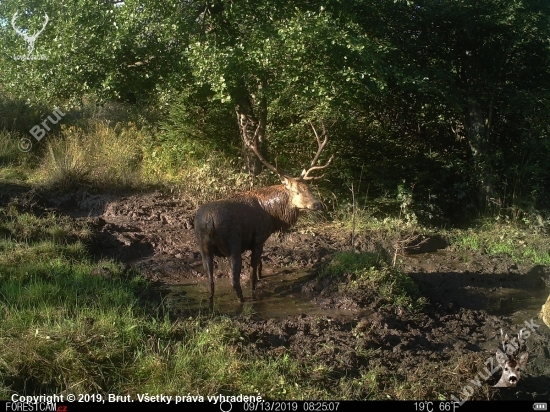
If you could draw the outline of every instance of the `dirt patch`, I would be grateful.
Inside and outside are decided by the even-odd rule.
[[[344,376],[366,376],[374,370],[378,375],[376,385],[380,394],[397,383],[404,391],[387,393],[390,397],[431,398],[456,396],[463,399],[462,390],[485,366],[485,361],[494,355],[499,345],[500,329],[516,334],[525,321],[536,323],[527,342],[530,358],[517,388],[505,390],[490,388],[500,378],[500,370],[476,387],[474,399],[547,399],[550,395],[550,330],[536,317],[549,292],[550,272],[548,267],[522,265],[505,258],[495,258],[450,249],[443,239],[429,240],[422,238],[408,245],[410,254],[403,257],[403,269],[416,283],[430,303],[423,312],[414,315],[401,308],[389,307],[374,290],[366,288],[344,293],[331,280],[316,278],[316,269],[335,252],[350,249],[350,233],[332,226],[309,228],[298,226],[290,234],[274,236],[266,243],[262,260],[267,275],[257,285],[264,298],[246,314],[235,317],[247,347],[266,356],[279,356],[288,352],[297,359],[319,364],[318,372],[310,379],[331,385]],[[192,316],[201,302],[193,303],[188,287],[204,287],[205,280],[193,229],[195,206],[187,199],[163,193],[94,194],[83,190],[70,194],[41,193],[6,187],[0,199],[4,207],[8,205],[39,214],[53,211],[89,221],[94,229],[95,236],[90,246],[96,257],[109,257],[128,263],[154,282],[159,293],[164,296],[170,293],[186,303],[186,307],[175,305],[173,313],[178,316]],[[376,233],[362,233],[355,236],[355,250],[379,253],[394,242]],[[226,299],[240,309],[224,311],[231,315],[242,311],[233,291],[217,288],[216,301]],[[221,284],[230,275],[227,259],[215,259],[216,282]],[[249,257],[243,259],[243,289],[247,303],[251,305],[248,283]],[[361,397],[373,397],[372,386],[366,385]],[[274,317],[263,305],[273,299]],[[310,304],[303,307],[296,303],[297,311],[290,310],[290,301]],[[292,278],[296,272],[306,274]]]

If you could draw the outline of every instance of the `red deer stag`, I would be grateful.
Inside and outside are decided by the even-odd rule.
[[[231,257],[232,285],[240,301],[244,302],[240,281],[242,265],[242,253],[247,250],[252,250],[251,261],[252,270],[251,279],[252,295],[254,299],[257,279],[261,279],[261,258],[264,244],[272,233],[286,230],[295,224],[298,218],[299,210],[321,210],[323,205],[314,197],[305,181],[323,178],[308,176],[310,172],[328,167],[332,160],[332,155],[325,165],[316,166],[318,159],[328,140],[324,124],[322,136],[318,134],[314,126],[310,123],[318,143],[318,150],[308,170],[304,169],[299,177],[291,177],[267,162],[258,149],[257,143],[260,126],[258,126],[251,142],[245,139],[247,145],[268,169],[278,174],[282,184],[257,189],[235,195],[228,199],[208,203],[201,206],[197,212],[195,223],[195,232],[205,271],[208,275],[210,290],[210,303],[212,303],[214,294],[213,263],[213,256]],[[246,123],[242,131],[246,131]]]

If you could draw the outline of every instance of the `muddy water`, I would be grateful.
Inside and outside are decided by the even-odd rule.
[[[507,288],[495,292],[489,297],[489,301],[486,309],[488,313],[498,316],[509,316],[513,324],[523,324],[525,320],[537,319],[539,313],[548,296],[548,290],[543,288],[529,293],[524,290]]]
[[[264,278],[258,281],[256,299],[252,301],[249,280],[248,276],[241,279],[241,284],[245,298],[245,302],[240,304],[233,289],[228,275],[215,279],[214,312],[230,315],[243,314],[255,314],[264,319],[279,319],[304,313],[313,316],[329,316],[342,319],[356,317],[358,313],[339,309],[330,309],[322,308],[301,292],[302,285],[316,275],[308,271],[287,268],[271,271],[264,269]],[[548,291],[543,288],[529,293],[522,289],[500,288],[487,294],[487,304],[484,309],[491,315],[509,317],[513,324],[523,324],[525,320],[536,319],[547,298]],[[169,286],[170,291],[164,301],[173,313],[195,313],[209,310],[208,297],[209,293],[208,282],[205,277],[182,279],[178,284]]]
[[[249,278],[241,279],[241,284],[245,300],[243,304],[239,303],[228,276],[223,276],[215,280],[214,307],[215,312],[227,315],[246,314],[253,314],[265,319],[282,319],[288,316],[307,314],[311,316],[328,316],[341,319],[354,317],[355,312],[336,309],[323,309],[301,293],[301,286],[313,276],[308,271],[284,269],[270,273],[264,270],[263,278],[258,281],[255,301],[251,297]],[[204,278],[195,278],[193,279],[184,279],[180,284],[171,286],[165,301],[170,310],[175,313],[194,313],[202,311],[206,313],[209,309],[208,297],[209,293],[208,281]]]
[[[548,291],[543,289],[528,294],[525,290],[513,289],[503,289],[492,293],[486,309],[489,314],[497,316],[505,316],[509,318],[510,322],[510,329],[503,332],[513,335],[517,334],[521,328],[524,328],[530,324],[539,325],[536,330],[548,330],[547,326],[538,318],[542,305],[547,300]],[[499,343],[500,337],[500,331],[496,330],[494,337]],[[481,347],[490,348],[491,340],[485,344],[481,344]]]
[[[466,254],[461,255],[455,251],[447,249],[443,249],[436,252],[416,255],[412,254],[406,256],[407,264],[411,272],[422,272],[436,276],[443,275],[440,279],[446,282],[446,273],[452,278],[453,286],[459,290],[472,290],[485,297],[483,307],[479,308],[495,316],[505,316],[510,318],[513,323],[522,324],[525,320],[536,319],[548,297],[549,291],[546,287],[534,287],[534,283],[531,278],[544,275],[534,275],[535,268],[517,274],[517,279],[502,277],[508,273],[508,262],[498,262],[499,259],[479,256],[475,259]],[[509,283],[517,283],[517,288]]]

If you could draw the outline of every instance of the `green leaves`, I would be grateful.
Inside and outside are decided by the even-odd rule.
[[[236,105],[246,105],[249,116],[266,122],[265,148],[277,154],[280,167],[295,170],[304,166],[295,161],[310,153],[312,137],[306,121],[323,119],[330,127],[331,149],[338,150],[341,168],[333,174],[349,181],[366,164],[365,175],[371,180],[370,194],[381,195],[394,190],[403,179],[416,182],[415,195],[427,199],[435,193],[448,210],[492,204],[509,205],[521,199],[542,199],[549,205],[548,133],[550,97],[550,4],[536,0],[513,2],[502,0],[473,1],[427,0],[420,1],[328,0],[317,2],[262,0],[183,2],[156,0],[129,0],[120,5],[92,0],[4,0],[0,2],[0,53],[1,93],[34,104],[68,106],[80,104],[83,95],[92,95],[98,102],[131,100],[167,112],[184,99],[181,109],[170,113],[170,147],[184,159],[183,145],[196,153],[231,145],[230,153],[237,153],[238,131],[235,114]],[[18,25],[30,33],[40,28],[44,11],[51,20],[36,40],[35,52],[47,58],[43,60],[16,60],[12,56],[26,54],[27,42],[11,28],[10,19],[19,11]]]

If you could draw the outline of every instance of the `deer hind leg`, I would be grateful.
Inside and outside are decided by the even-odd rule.
[[[201,248],[200,252],[202,257],[203,266],[205,271],[208,276],[209,284],[209,293],[210,291],[209,299],[211,303],[213,301],[214,293],[214,289],[213,266],[213,254],[208,251],[205,251]]]
[[[263,250],[263,244],[259,244],[261,245],[256,245],[252,251],[251,262],[252,269],[251,280],[251,287],[253,298],[255,298],[255,292],[257,280],[258,278],[261,279],[261,257]]]
[[[241,303],[244,300],[240,283],[240,276],[242,268],[242,259],[240,251],[233,251],[231,255],[232,285]]]
[[[262,279],[262,267],[261,252],[260,255],[258,262],[258,279]]]

